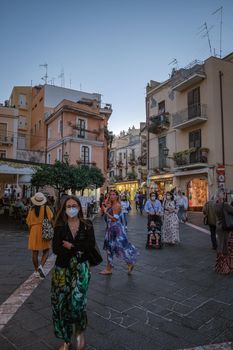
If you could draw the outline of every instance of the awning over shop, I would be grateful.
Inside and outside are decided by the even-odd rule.
[[[209,168],[204,168],[200,169],[196,169],[184,171],[182,171],[174,173],[174,177],[181,176],[186,176],[200,174],[208,174],[209,172]]]

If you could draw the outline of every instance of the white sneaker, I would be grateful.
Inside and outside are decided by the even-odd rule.
[[[36,271],[33,273],[34,277],[39,278],[40,278],[40,275],[38,271]]]
[[[38,268],[38,272],[41,278],[45,278],[45,273],[41,264]]]

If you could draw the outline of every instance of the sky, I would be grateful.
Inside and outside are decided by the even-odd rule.
[[[145,87],[150,80],[162,81],[167,80],[173,67],[183,68],[195,59],[204,60],[211,55],[207,37],[203,37],[205,33],[202,29],[205,21],[209,30],[210,43],[214,53],[220,55],[220,11],[213,15],[214,11],[223,6],[222,42],[222,57],[233,51],[233,0],[80,0],[1,0],[0,39],[0,103],[8,99],[14,86],[43,84],[44,68],[40,64],[48,63],[48,80],[54,81],[55,85],[61,86],[61,78],[57,77],[64,71],[65,87],[88,92],[96,92],[102,94],[102,102],[112,104],[113,112],[109,122],[109,129],[116,134],[133,126],[139,127],[139,123],[145,121]],[[177,59],[177,67],[171,62]]]

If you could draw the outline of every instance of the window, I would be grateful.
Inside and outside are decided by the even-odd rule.
[[[188,100],[188,118],[191,119],[197,117],[201,115],[200,98],[200,87],[199,87],[190,91],[187,96]]]
[[[20,94],[19,97],[19,101],[18,99],[19,105],[19,107],[25,107],[27,104],[26,99],[26,95]]]
[[[122,161],[122,153],[119,153],[119,161]]]
[[[113,178],[114,176],[114,171],[110,171],[110,175],[109,173],[110,178]]]
[[[18,133],[17,146],[17,148],[22,150],[26,149],[26,138],[25,134]]]
[[[124,152],[124,153],[123,156],[124,154],[124,159],[126,159],[126,152]]]
[[[132,149],[131,158],[130,156],[131,160],[133,160],[134,162],[135,158],[135,149]]]
[[[0,139],[1,141],[5,141],[7,137],[7,123],[0,123]]]
[[[52,138],[51,137],[51,128],[49,126],[48,131],[48,139]]]
[[[81,159],[84,164],[89,164],[90,162],[90,150],[88,146],[81,146]]]
[[[199,161],[200,157],[200,153],[199,149],[201,146],[201,129],[194,131],[189,133],[189,148],[195,148],[196,150],[190,154],[190,163],[195,163]]]
[[[85,119],[82,119],[78,118],[77,121],[78,134],[76,135],[80,138],[85,138],[86,121]]]
[[[41,120],[39,120],[39,122],[38,127],[40,131],[41,128]]]
[[[58,161],[62,161],[62,151],[59,147],[59,149],[57,149],[57,159]]]
[[[6,150],[0,150],[0,158],[6,158]]]
[[[62,134],[62,119],[60,119],[62,118],[58,119],[58,134]]]
[[[51,164],[51,155],[52,154],[48,153],[47,158],[47,163],[50,164]]]
[[[159,103],[158,104],[158,114],[161,114],[165,112],[165,100],[164,100]]]

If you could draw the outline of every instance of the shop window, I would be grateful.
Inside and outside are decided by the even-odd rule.
[[[188,192],[189,208],[195,210],[199,210],[203,207],[207,200],[208,190],[208,183],[206,179],[200,179],[196,178],[191,180],[188,184]]]

